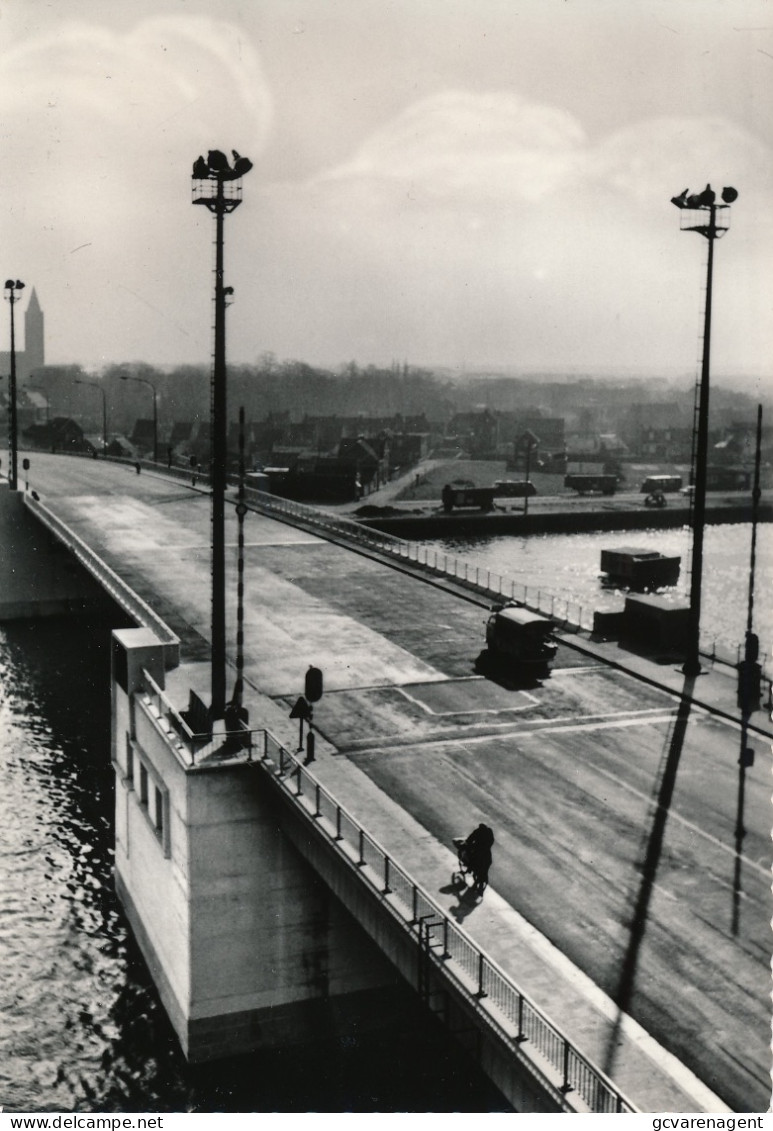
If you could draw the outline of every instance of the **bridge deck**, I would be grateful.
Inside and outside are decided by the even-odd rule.
[[[765,766],[770,743],[755,733],[756,766],[747,773],[744,854],[734,854],[739,731],[728,719],[696,707],[676,721],[680,674],[635,661],[648,683],[605,664],[608,649],[562,645],[553,676],[543,686],[515,691],[477,676],[473,662],[482,645],[485,610],[473,601],[273,520],[250,515],[247,521],[246,675],[250,686],[251,725],[266,726],[293,746],[298,726],[287,717],[311,662],[325,671],[325,696],[316,709],[318,774],[399,861],[414,874],[573,1039],[644,1110],[724,1110],[691,1071],[736,1111],[763,1111],[769,1101],[769,816]],[[162,477],[101,464],[97,483],[91,462],[35,456],[32,483],[56,512],[155,608],[178,634],[185,663],[204,660],[209,629],[209,508],[206,496]],[[475,903],[452,887],[450,841],[482,820],[494,828],[496,839],[490,889]],[[715,672],[699,680],[696,697],[733,715],[734,682]],[[679,765],[665,828],[655,820],[664,778]],[[649,1042],[632,1018],[661,1043]],[[235,551],[229,586],[235,594]],[[174,683],[200,668],[175,673]],[[621,1022],[613,998],[625,1007]]]

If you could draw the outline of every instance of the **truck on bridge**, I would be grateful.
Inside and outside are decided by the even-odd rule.
[[[486,641],[489,660],[519,669],[524,669],[538,677],[548,675],[550,663],[556,655],[557,645],[553,636],[555,628],[553,621],[518,604],[493,605],[486,627]]]

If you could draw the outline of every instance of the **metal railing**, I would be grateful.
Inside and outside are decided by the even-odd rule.
[[[263,756],[265,745],[263,728],[250,729],[240,724],[219,732],[211,730],[194,731],[147,670],[142,669],[143,685],[140,701],[157,727],[165,737],[181,763],[187,768],[199,767],[216,757],[219,764],[226,760],[253,761],[258,750],[258,757]]]
[[[560,596],[540,587],[524,585],[507,576],[420,543],[408,541],[364,526],[354,520],[250,488],[247,492],[248,499],[261,513],[303,525],[324,535],[331,535],[371,551],[391,557],[405,564],[455,583],[474,592],[491,601],[518,601],[531,610],[550,617],[566,632],[593,632],[594,611],[577,600]],[[700,645],[701,655],[707,660],[735,666],[742,657],[743,645],[716,638],[703,638]],[[773,658],[770,651],[760,653],[760,661],[767,683],[773,682]]]
[[[595,1112],[630,1112],[638,1110],[602,1071],[593,1065],[499,965],[455,922],[316,777],[312,771],[265,729],[236,728],[222,735],[194,732],[145,668],[138,702],[184,767],[191,771],[214,759],[247,762],[268,775],[299,811],[330,843],[358,877],[380,900],[384,911],[415,937],[417,948],[426,940],[426,926],[431,921],[433,933],[439,932],[439,946],[428,950],[438,976],[448,979],[473,1007],[481,1021],[516,1055],[527,1062],[539,1080],[565,1098],[570,1093],[579,1101],[570,1107]]]
[[[267,731],[263,732],[263,752],[253,764],[268,773],[306,818],[312,821],[372,892],[380,898],[383,909],[415,936],[417,947],[422,939],[422,926],[431,921],[437,944],[429,953],[436,970],[473,1004],[479,1018],[513,1053],[529,1063],[537,1076],[558,1094],[575,1097],[572,1107],[579,1111],[606,1112],[632,1112],[638,1110],[603,1072],[590,1062],[502,968],[460,927],[319,781],[313,773]]]
[[[543,588],[521,584],[505,575],[430,547],[366,527],[354,520],[315,507],[285,499],[248,487],[246,493],[249,502],[262,513],[302,525],[324,536],[329,535],[376,553],[381,554],[470,590],[490,601],[518,601],[528,608],[551,618],[566,632],[592,632],[594,612],[579,601],[554,594]],[[142,623],[153,629],[170,648],[179,647],[179,640],[164,623],[99,557],[41,502],[25,494],[25,501],[76,554],[120,604]],[[708,661],[735,667],[742,657],[744,645],[715,637],[700,640],[700,654]],[[773,707],[773,653],[769,649],[760,653],[760,662],[768,690],[767,701]],[[177,467],[171,469],[142,460],[144,467],[152,468],[181,479],[190,479],[191,470]],[[205,485],[208,481],[207,474],[199,469],[196,473],[198,481]],[[130,463],[134,462],[111,456],[111,462]]]
[[[248,500],[262,513],[303,525],[323,535],[328,534],[374,552],[388,556],[407,565],[453,582],[490,600],[519,601],[532,610],[548,615],[566,630],[593,630],[593,610],[585,608],[578,602],[558,596],[540,588],[523,585],[504,575],[422,544],[401,539],[387,533],[368,528],[353,520],[313,507],[267,494],[251,488],[246,491]]]

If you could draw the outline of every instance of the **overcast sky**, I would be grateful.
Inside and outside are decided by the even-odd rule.
[[[228,360],[251,363],[266,351],[320,365],[410,363],[552,371],[694,373],[699,360],[706,240],[683,232],[669,198],[685,189],[737,187],[731,231],[716,247],[712,370],[718,374],[770,374],[773,351],[773,162],[772,158],[773,6],[768,0],[125,0],[0,0],[2,270],[36,287],[45,314],[48,362],[208,363],[212,346],[213,220],[207,209],[191,207],[191,162],[210,148],[235,149],[253,159],[241,207],[226,220],[226,282],[236,290],[228,315]]]

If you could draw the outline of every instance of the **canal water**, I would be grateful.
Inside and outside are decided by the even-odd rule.
[[[564,535],[496,536],[429,541],[422,544],[479,568],[485,578],[486,569],[524,586],[591,611],[622,609],[625,595],[621,590],[604,588],[600,580],[600,550],[631,546],[682,557],[679,585],[663,593],[670,601],[688,600],[691,545],[689,529],[682,529]],[[730,524],[706,527],[704,539],[704,566],[701,611],[701,639],[709,651],[715,642],[718,653],[727,652],[734,660],[738,644],[744,642],[747,620],[752,524]],[[753,627],[760,640],[761,651],[770,657],[773,650],[773,524],[758,524],[757,532]]]
[[[110,763],[109,623],[68,619],[8,624],[0,628],[0,1102],[6,1112],[248,1112],[505,1111],[505,1102],[407,990],[401,1024],[370,1037],[351,1034],[311,1047],[238,1058],[190,1070],[183,1059],[147,971],[128,930],[113,891],[113,773]]]

